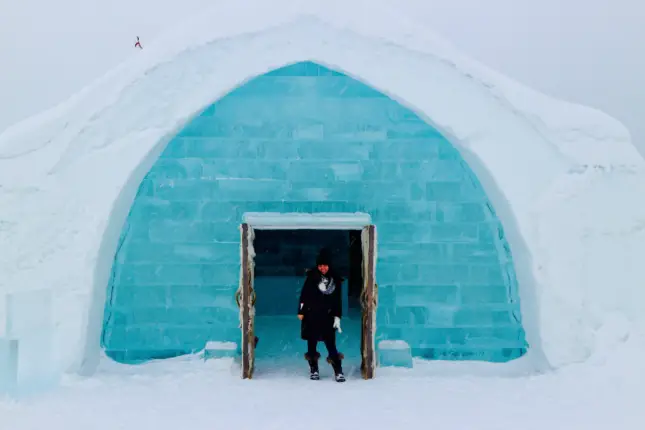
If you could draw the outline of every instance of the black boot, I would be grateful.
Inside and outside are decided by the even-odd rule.
[[[320,357],[320,353],[317,353],[313,356],[309,355],[311,354],[306,353],[304,358],[308,361],[310,368],[310,379],[313,380],[319,380],[319,370],[318,361]]]
[[[345,382],[346,380],[343,372],[342,365],[342,359],[344,358],[343,354],[339,353],[336,357],[328,357],[327,360],[331,365],[334,371],[335,378],[336,382]]]

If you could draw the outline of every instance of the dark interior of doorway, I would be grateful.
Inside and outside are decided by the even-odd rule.
[[[360,364],[361,307],[359,298],[363,285],[361,230],[318,230],[308,229],[286,230],[256,230],[254,232],[254,286],[257,298],[256,302],[255,333],[259,339],[256,351],[256,374],[278,374],[307,372],[303,357],[306,347],[304,341],[300,339],[300,321],[296,318],[299,295],[308,269],[314,268],[317,254],[324,247],[331,251],[333,268],[344,279],[343,286],[344,314],[342,320],[342,333],[337,333],[337,346],[346,357],[346,373]],[[318,348],[322,356],[326,356],[325,346],[321,343]]]

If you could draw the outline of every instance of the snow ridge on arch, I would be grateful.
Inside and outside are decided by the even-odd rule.
[[[333,33],[345,31],[431,57],[476,83],[488,95],[507,105],[539,132],[544,134],[562,147],[573,142],[587,146],[565,149],[572,154],[589,159],[590,144],[620,143],[620,152],[614,144],[614,162],[631,164],[628,156],[632,155],[629,133],[621,123],[601,112],[585,107],[554,100],[517,83],[464,56],[446,42],[408,14],[404,5],[386,0],[363,2],[353,10],[345,2],[334,0],[319,5],[295,0],[279,0],[270,4],[255,0],[242,0],[234,6],[218,1],[207,11],[199,11],[190,19],[184,21],[169,31],[155,43],[150,43],[139,56],[122,64],[57,107],[46,111],[5,130],[0,136],[0,160],[30,153],[56,141],[64,141],[79,133],[103,111],[118,100],[122,92],[152,70],[174,60],[181,54],[213,42],[247,37],[256,38],[281,27],[303,27],[281,48],[289,52],[298,45],[309,45],[306,27],[321,24]],[[302,57],[292,56],[292,62],[311,58],[307,55]],[[323,42],[332,45],[339,42],[331,37]],[[602,161],[607,163],[607,153],[600,151]],[[247,12],[251,6],[257,13],[249,16]]]
[[[410,108],[452,140],[480,180],[504,223],[518,268],[519,284],[534,286],[535,297],[522,303],[535,309],[523,311],[527,332],[541,333],[541,339],[527,339],[534,345],[542,343],[547,360],[553,367],[583,359],[594,349],[593,334],[600,316],[580,306],[593,298],[593,268],[583,266],[586,255],[577,242],[585,230],[599,229],[592,219],[575,228],[554,227],[554,220],[569,219],[574,210],[567,206],[567,199],[582,192],[594,197],[593,182],[604,181],[585,164],[640,171],[643,161],[631,146],[624,127],[600,113],[548,100],[489,72],[437,43],[426,43],[430,38],[412,25],[402,28],[392,19],[398,12],[371,4],[362,17],[345,14],[341,8],[310,6],[306,19],[290,8],[279,17],[265,12],[278,7],[274,3],[249,18],[242,8],[215,9],[215,14],[204,14],[158,45],[148,45],[139,57],[119,67],[60,107],[5,131],[0,137],[0,211],[3,217],[0,233],[10,252],[0,256],[0,293],[33,287],[48,279],[48,286],[59,293],[57,346],[63,367],[77,369],[97,356],[100,324],[94,304],[101,306],[118,234],[138,185],[170,137],[199,110],[252,77],[289,63],[310,59],[353,76]],[[640,213],[625,194],[613,197],[630,216],[623,222],[631,224]],[[561,260],[579,263],[587,284],[562,266]],[[555,239],[567,236],[567,255],[544,237]],[[591,197],[582,199],[591,214],[599,203]],[[571,296],[561,293],[574,282],[576,295]],[[362,21],[391,24],[387,27],[369,26]],[[78,270],[60,270],[72,266]]]

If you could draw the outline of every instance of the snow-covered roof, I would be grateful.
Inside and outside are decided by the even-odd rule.
[[[364,3],[365,8],[337,0],[310,5],[286,0],[270,3],[246,0],[233,5],[220,2],[208,12],[201,11],[155,43],[148,44],[140,55],[114,69],[61,105],[11,127],[0,135],[0,158],[5,160],[53,145],[69,146],[60,158],[70,158],[69,152],[78,153],[70,143],[83,139],[85,150],[110,144],[109,140],[141,128],[141,124],[122,124],[118,131],[100,136],[101,143],[87,141],[85,133],[95,130],[100,119],[109,119],[105,114],[129,101],[128,114],[146,110],[146,106],[159,106],[159,96],[147,97],[167,85],[164,101],[171,90],[185,102],[181,105],[164,103],[175,118],[181,120],[195,113],[195,109],[238,85],[246,79],[291,62],[314,59],[358,77],[422,112],[434,114],[429,119],[464,143],[485,130],[483,122],[495,129],[495,117],[485,110],[472,109],[477,115],[459,108],[466,101],[477,102],[486,96],[555,146],[565,156],[580,164],[632,164],[639,158],[630,143],[630,135],[621,123],[599,111],[550,98],[517,83],[460,54],[446,42],[406,14],[404,4],[393,7],[385,0]],[[253,45],[262,44],[264,52],[249,51],[245,59],[231,67],[237,73],[224,75],[221,55],[205,58],[201,53],[231,50],[247,42]],[[356,64],[348,54],[341,52],[350,38],[365,48],[377,41],[382,45],[372,54],[376,64]],[[432,60],[435,74],[425,75],[414,70],[404,70],[412,61],[397,66],[388,55],[389,49],[410,55],[410,60]],[[408,93],[420,85],[431,86],[436,102],[414,100]],[[199,99],[187,90],[199,86],[204,97]],[[417,76],[412,84],[392,72]],[[440,105],[442,112],[426,112],[430,105]],[[452,74],[451,85],[437,73]],[[136,105],[131,104],[137,94],[141,97]],[[464,90],[451,93],[458,86]]]
[[[590,347],[586,337],[596,329],[592,317],[580,324],[580,304],[595,287],[580,239],[598,230],[597,209],[621,208],[622,228],[630,229],[645,212],[644,206],[634,206],[633,197],[639,192],[644,162],[630,142],[629,132],[619,122],[598,111],[552,99],[527,88],[463,56],[408,15],[402,6],[393,7],[383,0],[348,4],[341,0],[307,4],[285,0],[270,2],[243,0],[219,4],[179,26],[59,106],[8,129],[0,135],[0,269],[0,292],[45,287],[56,290],[66,309],[60,320],[62,363],[78,365],[96,353],[104,295],[119,232],[137,187],[171,136],[204,107],[254,76],[291,63],[308,59],[349,74],[401,102],[438,129],[457,146],[483,184],[507,230],[516,259],[529,341],[542,346],[549,362],[555,365],[580,359]],[[596,195],[593,187],[599,173],[616,172],[630,176],[632,191]],[[555,309],[572,311],[571,316],[560,314],[557,325],[543,313]],[[580,219],[580,207],[566,206],[577,195],[587,214]],[[562,265],[564,260],[578,268],[576,274]],[[546,237],[562,242],[558,246],[544,241]],[[573,297],[561,290],[571,286]],[[573,222],[576,226],[564,226],[562,220]],[[580,273],[589,278],[583,286]]]

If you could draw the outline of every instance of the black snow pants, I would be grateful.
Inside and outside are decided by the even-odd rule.
[[[336,334],[334,330],[330,332],[325,334],[323,341],[328,352],[329,358],[334,359],[338,358],[338,353],[336,345]],[[317,348],[318,340],[314,339],[307,339],[307,348],[308,346],[307,354],[311,357],[315,357],[317,354]]]

